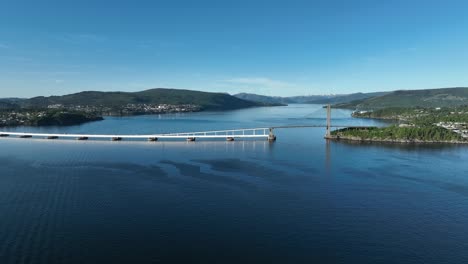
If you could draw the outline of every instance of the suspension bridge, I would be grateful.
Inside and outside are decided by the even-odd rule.
[[[93,134],[70,134],[48,133],[9,132],[0,132],[0,137],[36,138],[51,139],[74,139],[78,140],[99,139],[106,139],[114,141],[131,140],[139,140],[158,141],[159,139],[176,140],[184,139],[188,141],[196,141],[197,139],[214,140],[224,139],[228,141],[233,141],[237,139],[260,139],[267,140],[271,142],[276,141],[276,136],[273,132],[277,129],[308,128],[326,128],[325,138],[332,139],[331,130],[333,128],[369,128],[369,126],[349,126],[343,125],[335,126],[331,124],[331,108],[329,104],[327,107],[327,114],[326,125],[295,125],[277,126],[257,128],[253,128],[226,130],[176,133],[168,133],[141,135]]]

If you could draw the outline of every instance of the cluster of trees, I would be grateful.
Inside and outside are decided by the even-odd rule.
[[[463,141],[464,139],[458,134],[450,130],[440,127],[435,126],[407,127],[401,127],[395,125],[383,128],[371,128],[367,129],[357,128],[348,128],[335,131],[331,134],[342,137],[353,137],[370,140],[374,139],[383,140],[392,140],[399,141],[397,140],[414,141]]]
[[[36,126],[62,126],[75,125],[82,124],[87,122],[103,120],[103,118],[94,114],[89,113],[72,111],[73,112],[51,111],[49,110],[40,115],[35,115],[30,121],[29,125]]]

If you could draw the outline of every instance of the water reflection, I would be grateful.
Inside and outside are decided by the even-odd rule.
[[[326,140],[325,143],[325,169],[327,174],[330,175],[331,169],[331,149],[330,151],[331,140]]]

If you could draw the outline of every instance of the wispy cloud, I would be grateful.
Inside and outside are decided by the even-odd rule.
[[[145,48],[150,48],[154,47],[154,44],[152,42],[146,41],[142,41],[136,44],[137,49],[138,48],[147,49]]]
[[[299,88],[297,84],[279,80],[272,79],[267,77],[238,77],[235,78],[220,80],[215,83],[216,88],[221,88],[226,91],[227,90],[230,94],[243,92],[250,93],[254,93],[268,95],[276,95],[283,94],[286,92],[290,92]]]
[[[376,63],[378,62],[387,64],[390,58],[396,58],[400,57],[407,58],[408,56],[412,56],[416,54],[420,49],[416,47],[408,47],[406,48],[399,48],[386,50],[382,51],[378,54],[369,54],[360,58],[361,61],[371,63]]]
[[[286,88],[295,86],[294,84],[282,81],[270,79],[271,78],[261,77],[243,77],[241,78],[236,78],[224,80],[225,83],[238,84],[252,86],[260,86],[264,88]]]
[[[8,55],[4,56],[0,56],[0,59],[3,61],[7,61],[24,62],[30,62],[34,61],[30,58],[25,57],[21,56],[15,56]]]
[[[152,40],[141,40],[136,42],[135,46],[138,48],[145,49],[152,48],[165,49],[176,48],[180,48],[185,46],[185,43],[177,41],[165,40],[156,40],[158,41]]]
[[[99,43],[107,40],[107,37],[101,35],[85,33],[68,33],[70,34],[66,34],[58,36],[57,39],[67,42],[75,44],[76,44]]]

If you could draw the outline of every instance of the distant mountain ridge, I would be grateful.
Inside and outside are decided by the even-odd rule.
[[[391,92],[373,92],[371,93],[355,93],[344,95],[339,95],[332,97],[328,98],[309,101],[308,103],[321,104],[334,104],[350,102],[357,100],[362,100],[375,97],[381,96],[389,93]]]
[[[317,100],[323,100],[334,97],[334,95],[321,95],[299,96],[286,97],[274,96],[268,96],[249,93],[238,93],[240,94],[235,94],[234,96],[241,99],[246,100],[257,102],[268,103],[277,103],[281,104],[300,103],[308,103]]]
[[[333,104],[349,102],[360,99],[364,99],[382,95],[389,93],[387,92],[376,92],[372,93],[358,93],[338,95],[320,95],[298,96],[287,97],[271,96],[267,96],[255,94],[243,93],[235,94],[234,96],[242,99],[256,102],[269,103],[277,103],[286,104],[295,103],[318,104],[326,104],[330,103]]]
[[[88,91],[61,96],[37,97],[28,99],[16,98],[6,98],[0,99],[0,109],[31,108],[45,108],[51,105],[78,105],[116,107],[121,107],[128,104],[168,104],[179,105],[190,104],[200,106],[202,110],[228,110],[259,106],[266,106],[297,103],[326,104],[330,103],[336,108],[344,108],[362,110],[368,110],[392,107],[447,107],[468,105],[468,87],[455,87],[453,88],[446,88],[415,90],[401,90],[390,92],[358,93],[339,95],[319,95],[284,97],[241,93],[232,96],[226,93],[213,93],[178,89],[158,88],[137,92],[108,92]]]
[[[241,93],[233,95],[236,97],[244,100],[260,102],[267,102],[282,103],[282,98],[278,97],[273,97],[260,95],[254,94],[242,93]]]
[[[351,101],[351,102],[338,103],[332,106],[338,108],[344,108],[362,110],[371,110],[392,107],[450,107],[468,105],[468,87],[455,87],[453,88],[444,88],[415,90],[399,90],[379,96]]]
[[[293,101],[288,98],[281,97],[277,96],[268,96],[255,94],[245,93],[240,93],[238,94],[232,95],[243,100],[246,100],[256,102],[267,103],[282,104],[286,104],[293,103]]]
[[[178,89],[156,88],[139,92],[109,92],[87,91],[68,95],[44,97],[43,96],[13,101],[6,99],[0,99],[0,105],[6,107],[37,108],[45,108],[51,105],[80,105],[95,106],[120,107],[129,104],[168,104],[179,105],[190,104],[200,106],[202,110],[228,110],[245,108],[259,106],[264,106],[268,104],[244,100],[238,98],[225,93],[213,93]]]

